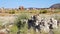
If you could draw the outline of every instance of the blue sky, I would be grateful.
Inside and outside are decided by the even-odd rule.
[[[0,0],[0,9],[1,7],[10,8],[18,8],[20,6],[24,6],[25,8],[32,7],[43,8],[47,8],[54,4],[59,3],[60,3],[60,0]]]

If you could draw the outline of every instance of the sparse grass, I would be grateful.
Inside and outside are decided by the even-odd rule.
[[[53,30],[54,34],[60,34],[60,27],[57,29],[55,29]]]
[[[18,30],[17,26],[15,25],[13,25],[10,29],[11,33],[9,34],[16,34],[16,33]]]
[[[52,12],[47,9],[48,10],[43,9],[45,10],[26,10],[20,11],[22,10],[17,10],[11,9],[13,10],[9,10],[5,11],[8,13],[1,13],[0,16],[6,16],[4,15],[14,14],[25,13],[29,13],[33,15],[34,14],[39,14],[37,13],[42,14],[56,14],[54,13],[60,14],[60,9],[56,9]]]

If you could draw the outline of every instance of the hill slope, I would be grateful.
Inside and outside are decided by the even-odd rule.
[[[51,8],[60,9],[60,3],[56,3],[58,4],[53,4],[53,5],[49,7]]]

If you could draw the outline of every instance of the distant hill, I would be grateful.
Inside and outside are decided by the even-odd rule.
[[[60,3],[56,3],[58,4],[53,4],[53,5],[49,7],[51,8],[60,9]]]

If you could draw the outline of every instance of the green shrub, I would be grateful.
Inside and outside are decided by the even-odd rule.
[[[15,14],[15,10],[11,10],[10,12],[9,10],[9,14]]]
[[[41,14],[47,13],[49,11],[45,10],[41,10],[40,13]]]
[[[27,31],[27,23],[26,23],[23,21],[20,20],[24,20],[25,18],[25,20],[29,18],[29,15],[25,13],[22,13],[18,15],[15,22],[17,23],[15,24],[17,27],[19,31],[20,29],[20,33],[26,33]]]

